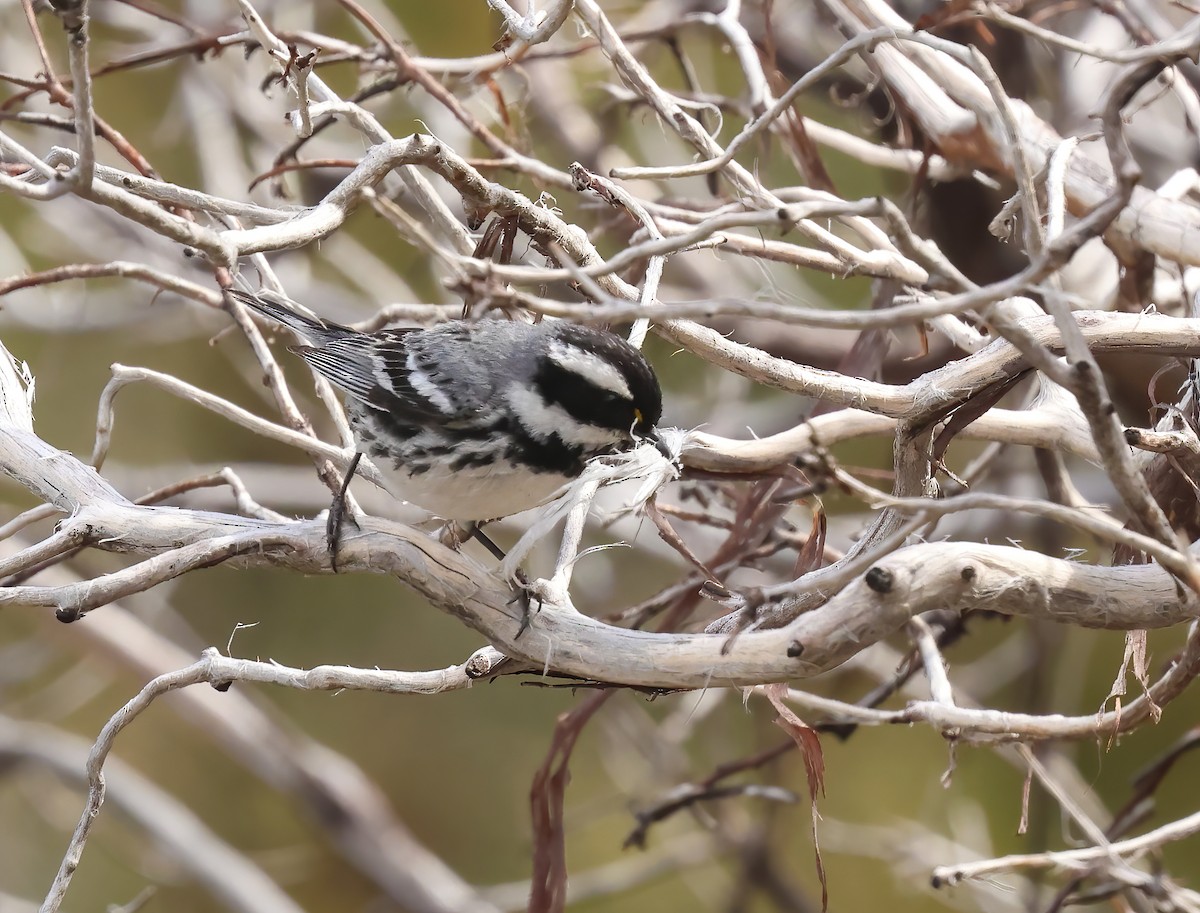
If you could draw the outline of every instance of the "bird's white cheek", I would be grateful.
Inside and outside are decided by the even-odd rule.
[[[567,445],[580,445],[586,448],[595,449],[605,448],[622,442],[626,436],[620,432],[582,423],[573,417],[559,405],[547,403],[534,389],[513,384],[508,390],[506,396],[513,414],[524,428],[535,438],[545,440],[556,434]]]

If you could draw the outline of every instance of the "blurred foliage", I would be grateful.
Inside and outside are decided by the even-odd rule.
[[[312,693],[238,685],[275,716],[352,759],[379,784],[416,836],[470,881],[483,885],[529,877],[529,783],[547,748],[555,718],[579,700],[572,690],[507,679],[436,697]],[[481,640],[392,581],[375,577],[301,578],[281,572],[197,572],[130,603],[143,618],[200,648],[232,642],[234,654],[303,667],[326,662],[414,670],[461,662]],[[906,820],[994,854],[1070,844],[1073,834],[1039,788],[1031,794],[1031,834],[1019,836],[1023,775],[987,750],[959,747],[946,786],[938,778],[950,763],[945,741],[925,728],[860,729],[847,742],[825,736],[828,794],[819,807],[831,823],[890,826]],[[196,811],[213,830],[257,861],[309,910],[390,910],[364,878],[332,851],[321,829],[225,755],[165,700],[121,736],[115,754]],[[567,809],[569,862],[574,873],[639,852],[620,848],[634,821],[631,811],[655,800],[674,784],[783,739],[763,705],[730,695],[684,746],[644,745],[641,758],[624,758],[616,732],[630,720],[684,713],[699,697],[620,694],[589,728],[574,755]],[[128,328],[61,334],[5,329],[5,345],[30,363],[38,380],[38,431],[50,442],[84,456],[91,451],[97,399],[114,361],[158,368],[255,409],[263,403],[231,336],[206,346],[204,333],[156,335],[155,325],[198,321],[215,335],[224,324],[190,313],[168,296],[148,307],[144,334]],[[0,704],[9,715],[51,722],[91,741],[110,714],[145,682],[77,647],[73,629],[56,624],[49,612],[8,610],[0,616]],[[995,706],[1084,714],[1096,711],[1121,658],[1122,635],[977,619],[977,638],[947,652],[955,674],[1006,638],[1019,638],[1024,651],[1046,650],[1045,675],[1033,684],[1023,672],[992,697]],[[133,388],[120,395],[112,462],[127,465],[185,464],[211,468],[237,462],[303,460],[151,388]],[[0,785],[0,891],[27,899],[43,896],[81,807],[81,794],[43,771],[8,769]],[[111,808],[101,818],[67,902],[67,910],[90,910],[131,899],[149,882],[160,888],[145,910],[205,913],[223,908]],[[183,59],[98,80],[96,107],[139,146],[164,177],[186,184],[200,180],[200,166],[173,105],[182,83],[206,63]],[[852,839],[831,841],[824,850],[834,908],[921,911],[971,905],[967,888],[930,898],[915,867],[908,881],[893,880],[892,866]],[[1159,726],[1140,729],[1115,750],[1089,742],[1049,747],[1079,765],[1099,801],[1117,808],[1139,769],[1166,749],[1200,716],[1200,696],[1194,691],[1172,706]],[[387,7],[423,55],[464,56],[485,53],[499,34],[498,19],[481,0],[442,0],[434,5],[392,0]],[[738,876],[734,860],[719,860],[580,907],[580,911],[724,909]],[[749,798],[708,809],[736,828],[768,826],[789,865],[780,877],[810,897],[820,896],[810,853],[807,805],[770,809]],[[447,300],[422,253],[397,243],[365,210],[346,228],[429,301]],[[31,267],[57,265],[55,237],[28,237],[25,205],[0,195],[0,222],[13,237],[25,238]],[[832,153],[825,163],[839,184],[902,198],[905,187]],[[809,301],[861,306],[870,296],[867,281],[808,275]],[[1200,761],[1186,757],[1161,790],[1155,824],[1196,802],[1191,773]],[[626,564],[613,604],[648,595],[667,570]],[[736,95],[736,71],[729,57],[693,40],[686,51]],[[848,701],[870,688],[870,677],[850,672],[811,682],[810,687]],[[749,774],[805,794],[802,764],[790,753],[763,772]],[[102,63],[133,51],[120,30],[96,29],[92,61]],[[658,129],[644,110],[627,119],[597,97],[598,118],[612,130]],[[352,41],[361,37],[335,3],[320,5],[319,28]],[[1200,879],[1200,856],[1182,844],[1166,851],[1168,865],[1180,878]],[[400,134],[414,127],[402,91],[380,109],[384,125]],[[671,387],[697,382],[692,368],[676,367],[666,346],[651,349]],[[889,455],[876,444],[844,448],[843,460],[887,468]],[[794,397],[763,392],[782,428],[802,413]],[[1182,631],[1153,634],[1154,661],[1160,664],[1182,643]],[[355,88],[353,68],[342,64],[321,70],[339,91]],[[646,55],[666,85],[672,84],[670,56],[652,47]],[[5,486],[5,519],[30,503],[26,494]],[[0,6],[0,26],[25,29],[17,3]],[[674,820],[651,831],[652,848],[684,830]],[[687,760],[680,769],[655,769],[655,750]],[[282,255],[309,259],[315,274],[325,270],[319,249]],[[72,287],[81,307],[106,284]],[[294,194],[331,173],[286,181]],[[258,92],[261,67],[246,68],[247,93]],[[47,28],[53,58],[62,62],[61,36]],[[791,169],[787,161],[754,160],[763,169]],[[540,143],[537,124],[521,123],[532,145]],[[129,295],[152,300],[152,292],[129,284]],[[81,624],[104,625],[103,608]],[[536,194],[526,180],[512,185]],[[751,909],[771,909],[760,897]]]

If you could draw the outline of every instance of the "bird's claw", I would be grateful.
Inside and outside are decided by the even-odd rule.
[[[529,628],[533,614],[541,611],[545,602],[545,598],[542,588],[538,586],[541,581],[531,581],[523,570],[518,569],[512,582],[515,592],[513,597],[507,604],[520,603],[522,611],[521,621],[515,639],[519,639]]]

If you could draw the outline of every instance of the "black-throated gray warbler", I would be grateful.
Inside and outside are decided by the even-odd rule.
[[[429,329],[388,329],[370,334],[308,318],[285,306],[286,299],[268,292],[252,295],[230,289],[231,296],[296,333],[306,344],[289,348],[347,394],[346,413],[360,450],[376,461],[392,494],[447,520],[486,522],[543,504],[565,483],[580,475],[589,459],[646,440],[658,442],[656,427],[662,413],[661,390],[654,371],[640,351],[613,333],[560,321],[533,324],[497,319],[449,322]]]

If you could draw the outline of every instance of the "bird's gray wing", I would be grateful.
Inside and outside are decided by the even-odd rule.
[[[322,375],[355,399],[375,410],[391,414],[395,419],[422,425],[445,418],[444,406],[434,390],[414,385],[409,375],[406,340],[416,329],[396,329],[373,334],[358,334],[334,340],[323,346],[299,346],[292,349]]]

